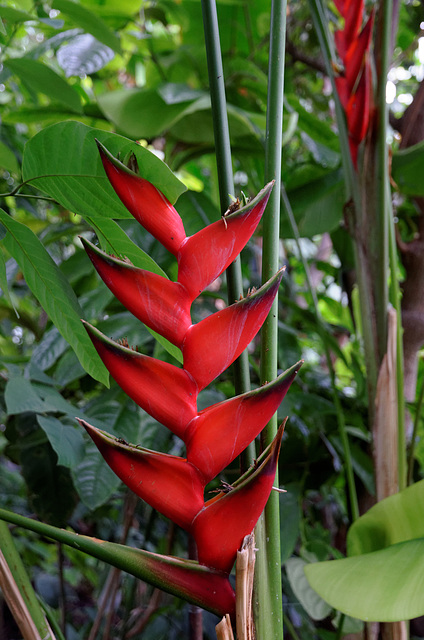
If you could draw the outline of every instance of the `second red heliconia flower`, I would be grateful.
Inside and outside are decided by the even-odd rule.
[[[190,237],[186,236],[182,220],[173,206],[153,185],[129,170],[99,145],[103,165],[113,188],[134,217],[178,259],[178,278],[176,282],[133,266],[128,261],[109,256],[85,239],[83,244],[98,273],[112,292],[133,315],[181,349],[184,364],[181,368],[142,354],[108,338],[86,323],[85,327],[97,351],[114,379],[137,404],[184,441],[187,453],[184,459],[125,443],[81,420],[81,424],[87,431],[112,469],[130,489],[156,509],[192,534],[197,542],[200,563],[225,574],[230,572],[243,537],[251,532],[268,499],[274,478],[282,435],[282,428],[256,468],[250,470],[233,489],[205,502],[204,488],[255,439],[276,411],[295,377],[300,363],[283,373],[275,380],[255,390],[198,411],[197,398],[200,391],[232,364],[259,331],[274,301],[283,273],[279,272],[258,290],[196,324],[192,324],[190,312],[194,299],[228,267],[252,236],[260,220],[273,185],[269,184],[246,206]]]
[[[355,170],[357,167],[358,149],[367,132],[370,125],[373,104],[372,95],[372,74],[370,50],[374,18],[373,11],[362,28],[364,4],[363,0],[335,0],[335,4],[344,21],[344,28],[335,32],[335,41],[337,52],[343,64],[343,69],[340,75],[335,79],[338,95],[346,115],[350,151]]]

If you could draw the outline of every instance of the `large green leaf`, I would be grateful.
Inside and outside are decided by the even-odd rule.
[[[343,208],[345,201],[345,191],[344,184],[340,170],[335,170],[319,178],[290,191],[288,195],[299,230],[301,237],[309,237],[326,232],[331,232],[339,226],[343,216]],[[281,237],[286,238],[291,238],[293,233],[287,217],[283,212],[281,219]]]
[[[38,423],[46,434],[54,450],[58,457],[58,465],[64,466],[72,469],[77,466],[84,456],[85,444],[81,430],[68,424],[65,424],[58,419],[52,416],[43,416],[39,415],[37,418]]]
[[[304,569],[309,583],[320,596],[335,608],[347,614],[363,620],[393,621],[410,619],[424,614],[424,600],[422,596],[424,585],[424,480],[380,502],[352,525],[348,535],[348,552],[353,557],[310,565]]]
[[[388,622],[406,620],[424,615],[424,538],[397,544],[376,552],[339,560],[312,564],[305,567],[305,573],[312,588],[327,602],[333,607],[344,613],[362,620]]]
[[[66,16],[77,26],[82,28],[87,32],[91,34],[98,40],[118,53],[121,53],[121,48],[119,38],[114,34],[100,17],[80,4],[69,0],[55,0],[52,4],[52,8],[58,10]]]
[[[159,90],[148,88],[115,91],[105,93],[98,98],[99,105],[106,117],[114,123],[118,130],[124,134],[137,139],[142,138],[150,139],[161,134],[177,122],[187,112],[195,108],[194,103],[199,105],[203,104],[204,98],[196,99],[192,93],[185,92],[180,102],[175,98],[171,101],[165,86]]]
[[[351,526],[348,533],[348,556],[354,556],[380,550],[391,545],[417,538],[424,538],[424,479],[402,491],[381,501],[374,506]]]
[[[392,177],[401,192],[408,195],[419,196],[424,196],[424,182],[422,178],[424,161],[424,141],[419,143],[406,149],[403,149],[394,153],[392,159]]]
[[[179,195],[185,191],[185,186],[179,181],[165,164],[152,153],[134,142],[115,134],[92,128],[80,123],[68,121],[45,128],[30,140],[25,147],[23,162],[23,179],[55,198],[62,206],[83,216],[97,217],[102,216],[113,218],[130,218],[131,216],[119,199],[110,185],[103,168],[95,141],[96,137],[114,155],[120,154],[124,158],[133,152],[136,157],[141,175],[155,185],[171,202],[175,202]]]
[[[81,99],[77,91],[52,69],[43,63],[27,58],[14,58],[16,59],[6,61],[5,66],[16,75],[32,90],[37,93],[42,93],[46,95],[51,99],[65,105],[72,111],[78,113],[82,113]]]
[[[0,166],[4,169],[15,172],[19,172],[19,165],[16,157],[14,153],[7,145],[0,141]]]
[[[104,383],[108,384],[108,374],[92,344],[81,322],[82,312],[75,295],[69,284],[57,266],[34,233],[24,225],[14,220],[0,209],[0,221],[8,231],[2,242],[8,251],[20,266],[28,286],[61,334],[74,349],[82,365],[91,376]]]

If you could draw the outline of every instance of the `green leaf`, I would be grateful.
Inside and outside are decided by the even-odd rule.
[[[46,409],[44,403],[33,387],[30,381],[22,377],[12,377],[7,382],[5,390],[5,400],[7,413],[10,415],[14,415],[29,412],[38,412],[43,413]]]
[[[58,10],[69,18],[77,26],[82,28],[87,32],[91,34],[98,40],[118,53],[121,53],[121,48],[119,38],[114,34],[100,17],[83,6],[69,0],[54,0],[51,7]]]
[[[363,620],[393,621],[410,619],[424,614],[424,601],[422,597],[424,581],[424,486],[424,480],[380,502],[353,524],[348,533],[348,550],[351,557],[344,559],[310,565],[305,570],[309,583],[330,605],[344,613]]]
[[[12,172],[19,172],[19,165],[15,155],[11,149],[7,145],[0,141],[0,166],[4,169],[6,169]]]
[[[80,34],[75,37],[68,43],[61,46],[57,52],[57,59],[58,63],[65,73],[66,77],[90,75],[102,69],[114,56],[113,50],[100,42],[90,34]]]
[[[327,617],[331,611],[331,607],[313,590],[308,582],[303,569],[309,564],[301,558],[293,557],[288,559],[285,565],[288,579],[291,587],[294,593],[301,604],[310,617],[314,620],[321,620]]]
[[[305,573],[312,588],[330,605],[346,614],[365,621],[391,622],[411,619],[424,614],[424,538],[402,543],[371,553],[344,559],[312,564],[305,567]]]
[[[281,551],[281,564],[284,564],[294,551],[300,531],[301,514],[300,503],[300,485],[292,484],[284,486],[287,492],[279,494],[280,509]]]
[[[351,526],[348,533],[348,556],[354,556],[371,552],[402,542],[417,538],[424,538],[424,480],[422,480],[400,492],[381,501],[374,506]]]
[[[392,161],[392,177],[401,192],[407,195],[420,196],[424,196],[424,182],[422,178],[424,161],[424,141],[408,148],[397,151],[393,154]]]
[[[131,152],[135,154],[141,175],[153,184],[173,203],[185,189],[184,185],[179,181],[165,164],[150,151],[127,139],[112,133],[92,128],[80,123],[68,121],[52,125],[42,130],[28,142],[25,148],[23,162],[23,179],[55,198],[62,206],[85,217],[131,218],[130,214],[121,202],[110,185],[103,168],[95,141],[96,137],[115,156],[127,157]],[[37,176],[49,176],[41,179]]]
[[[82,113],[81,99],[77,91],[70,85],[58,74],[45,64],[29,58],[14,58],[16,59],[6,61],[5,66],[22,80],[33,92],[45,94],[51,99],[67,106],[72,111],[78,113]]]
[[[108,382],[108,374],[92,344],[81,322],[82,312],[75,295],[69,284],[34,233],[24,225],[14,220],[0,209],[0,221],[8,229],[8,233],[2,242],[6,248],[20,266],[27,284],[61,334],[74,349],[82,365],[91,376],[105,384]]]
[[[93,510],[105,503],[118,488],[121,482],[106,463],[93,443],[85,444],[84,457],[80,463],[72,469],[73,482],[78,494],[83,502],[89,509]]]
[[[42,416],[38,415],[37,420],[40,426],[46,434],[52,446],[58,457],[58,464],[72,469],[77,466],[84,456],[85,444],[83,436],[80,429],[63,423],[58,419],[51,416]]]
[[[159,90],[148,88],[115,91],[105,93],[98,98],[99,106],[109,120],[125,135],[138,139],[142,138],[149,139],[159,136],[177,122],[188,109],[192,106],[193,98],[187,96],[186,100],[179,102],[166,102],[159,93],[167,90],[165,86]]]
[[[343,216],[343,208],[345,201],[345,191],[344,184],[340,170],[335,170],[319,178],[290,191],[288,195],[299,230],[300,237],[309,237],[326,232],[330,232],[339,226]],[[293,237],[293,233],[287,217],[283,211],[281,221],[281,237],[286,238]]]

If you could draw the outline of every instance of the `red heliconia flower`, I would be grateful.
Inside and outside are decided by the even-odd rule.
[[[364,4],[362,0],[337,0],[335,4],[339,12],[344,19],[344,28],[335,32],[335,40],[336,48],[343,64],[343,73],[335,79],[336,86],[340,101],[346,113],[346,117],[350,150],[353,163],[357,169],[358,148],[369,128],[372,114],[372,76],[370,50],[374,17],[373,11],[361,31]]]
[[[272,186],[268,184],[248,205],[216,222],[190,237],[186,236],[182,220],[176,210],[154,186],[122,165],[99,144],[103,165],[113,188],[135,218],[178,259],[178,277],[175,283],[162,276],[135,267],[126,261],[106,254],[86,240],[82,242],[94,266],[108,287],[133,315],[179,348],[183,357],[183,367],[178,367],[142,354],[125,344],[113,341],[88,324],[84,325],[97,351],[114,379],[137,404],[184,441],[187,452],[186,458],[168,455],[126,443],[80,420],[109,465],[128,487],[153,507],[191,533],[197,543],[200,563],[215,571],[228,575],[244,536],[251,532],[268,499],[274,479],[283,430],[281,430],[258,466],[248,471],[232,490],[204,502],[205,486],[230,464],[258,435],[278,408],[295,377],[300,363],[282,374],[274,381],[252,391],[198,411],[197,400],[199,392],[231,365],[259,331],[275,299],[283,273],[279,272],[260,288],[242,299],[195,324],[191,320],[190,307],[197,296],[224,271],[240,252],[256,229],[266,205]]]

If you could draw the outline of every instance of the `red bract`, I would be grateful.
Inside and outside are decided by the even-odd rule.
[[[370,124],[372,109],[372,80],[370,50],[374,17],[373,11],[362,30],[363,0],[337,0],[336,6],[344,20],[344,28],[335,32],[335,42],[337,50],[343,64],[343,73],[335,79],[338,95],[346,114],[349,143],[353,165],[357,168],[358,149],[368,130]]]
[[[278,408],[297,372],[300,362],[273,381],[253,391],[197,411],[197,398],[200,391],[232,364],[258,332],[268,313],[276,296],[283,272],[279,272],[258,290],[196,324],[191,322],[190,307],[195,298],[234,260],[256,229],[266,205],[273,184],[268,185],[248,205],[190,237],[186,236],[182,221],[176,210],[153,185],[127,169],[99,145],[103,165],[113,188],[135,218],[178,258],[178,278],[176,282],[133,266],[124,260],[109,256],[87,241],[82,240],[86,251],[102,279],[119,300],[140,320],[181,349],[183,357],[183,368],[177,367],[137,352],[126,344],[114,342],[86,323],[85,327],[96,349],[114,379],[137,404],[184,441],[187,451],[187,459],[151,451],[125,442],[80,421],[112,469],[136,494],[193,535],[198,545],[200,563],[228,574],[244,536],[251,532],[269,496],[274,478],[282,435],[282,428],[260,465],[249,471],[231,491],[204,502],[204,488],[254,440]]]

